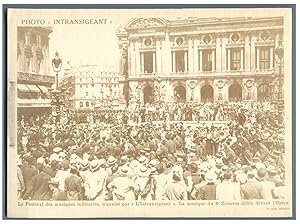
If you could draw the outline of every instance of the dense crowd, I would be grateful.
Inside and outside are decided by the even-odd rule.
[[[132,104],[125,110],[118,110],[105,108],[97,110],[93,112],[90,111],[86,112],[77,113],[74,119],[79,123],[82,122],[90,122],[91,120],[99,122],[104,122],[109,124],[128,123],[138,123],[158,121],[211,121],[225,121],[238,119],[239,111],[243,110],[246,116],[251,119],[257,118],[274,109],[270,102],[266,101],[260,101],[256,102],[252,101],[245,101],[243,102],[238,102],[198,103],[194,102],[184,103],[172,103],[138,104]]]
[[[277,123],[277,115],[267,103],[247,102],[235,102],[237,103],[165,105],[155,109],[154,105],[139,106],[122,111],[103,110],[96,112],[70,114],[70,119],[62,124],[55,123],[51,116],[24,118],[18,122],[17,173],[18,199],[31,200],[207,200],[278,199],[284,198],[286,194],[284,155],[284,127]],[[206,108],[203,116],[200,108]],[[228,122],[216,122],[223,119]],[[193,111],[191,117],[189,110]]]

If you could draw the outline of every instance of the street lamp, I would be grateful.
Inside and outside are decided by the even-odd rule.
[[[54,71],[55,73],[56,71],[56,89],[58,89],[58,72],[60,72],[62,65],[62,60],[63,59],[59,58],[59,55],[57,51],[56,50],[55,56],[52,60],[52,67]]]
[[[153,95],[157,97],[159,102],[161,101],[161,79],[159,75],[158,77],[154,79],[155,81],[155,85],[156,83],[155,87],[156,85],[158,92],[157,90],[158,94]]]
[[[276,60],[277,65],[278,64],[279,71],[278,82],[279,80],[278,94],[277,96],[278,100],[278,104],[277,104],[279,115],[279,123],[281,124],[283,121],[283,117],[284,103],[282,91],[283,81],[282,67],[284,63],[284,49],[282,45],[282,40],[279,40],[277,48],[275,49],[275,53],[277,56],[279,60]]]

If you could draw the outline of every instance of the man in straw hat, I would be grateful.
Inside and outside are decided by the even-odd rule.
[[[78,172],[77,167],[73,166],[71,166],[70,171],[70,176],[65,179],[65,183],[64,187],[67,194],[67,200],[71,201],[76,200],[81,200],[82,196],[82,184],[81,179],[77,174]]]
[[[232,173],[230,170],[226,170],[228,171],[225,171],[224,176],[223,174],[224,179],[221,183],[217,185],[216,190],[216,199],[219,200],[225,201],[236,200],[241,200],[240,187],[238,183],[236,183],[232,182]]]
[[[69,172],[70,161],[68,160],[64,160],[61,165],[59,170],[57,172],[55,176],[55,177],[59,182],[59,187],[58,187],[61,191],[65,191],[64,190],[65,179],[70,176],[71,176],[70,171]]]
[[[154,198],[156,186],[156,181],[151,174],[151,176],[150,177],[151,171],[151,169],[144,166],[140,166],[138,177],[135,182],[138,186],[139,187],[138,196],[137,200],[151,200]]]
[[[270,200],[278,198],[278,197],[276,194],[275,187],[276,189],[275,183],[271,181],[267,180],[266,181],[267,173],[267,169],[262,167],[257,170],[257,179],[260,185],[259,191],[260,197],[261,199]]]
[[[207,184],[200,183],[196,185],[192,193],[191,194],[192,199],[197,200],[216,200],[216,187],[217,185],[215,183],[217,177],[216,173],[212,171],[208,171],[205,175],[205,183]]]
[[[52,191],[51,200],[57,201],[62,200],[66,200],[67,198],[66,196],[66,192],[64,191],[59,190],[58,185],[59,187],[59,183],[58,179],[55,178],[51,178],[48,182],[50,190]]]
[[[86,191],[87,199],[92,200],[104,200],[105,196],[105,190],[106,182],[108,175],[104,168],[105,163],[106,163],[105,159],[101,159],[99,160],[95,160],[91,161],[90,166],[90,170],[91,172],[87,178],[87,182],[85,190]]]
[[[31,200],[49,200],[51,197],[51,193],[48,185],[48,181],[52,178],[49,175],[45,174],[44,164],[38,163],[36,169],[37,167],[38,173],[32,179],[32,187],[33,185],[31,196]]]
[[[112,192],[113,198],[113,200],[120,200],[131,201],[135,200],[135,194],[139,189],[138,185],[131,179],[128,177],[128,173],[129,169],[128,166],[122,166],[118,171],[119,176],[118,176],[111,181],[107,186],[108,190]]]
[[[33,178],[38,172],[35,166],[35,162],[36,162],[35,158],[31,156],[29,156],[25,159],[27,163],[25,164],[21,167],[24,180],[25,189],[23,197],[25,200],[30,198],[32,193],[33,185]]]
[[[247,179],[246,183],[242,184],[241,186],[241,190],[242,196],[244,200],[249,200],[260,199],[260,195],[259,191],[260,187],[260,183],[255,179],[255,172],[251,171],[250,170],[247,174]]]
[[[187,200],[187,185],[184,183],[182,173],[182,168],[176,165],[172,168],[172,178],[170,182],[166,185],[164,195],[166,200]]]

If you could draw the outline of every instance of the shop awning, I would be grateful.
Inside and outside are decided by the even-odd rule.
[[[31,90],[24,84],[17,84],[17,89],[24,92],[30,92]]]
[[[44,86],[40,86],[39,84],[38,88],[44,93],[48,92],[48,88]]]
[[[28,88],[33,92],[41,92],[41,90],[35,85],[27,85]]]

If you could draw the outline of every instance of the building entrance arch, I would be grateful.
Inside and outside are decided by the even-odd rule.
[[[265,100],[269,100],[270,98],[271,90],[269,85],[265,83],[263,83],[259,85],[257,89],[257,100],[261,101]]]
[[[210,85],[204,85],[203,87],[202,85],[201,92],[201,102],[213,102],[214,100],[214,90],[212,86]]]
[[[229,101],[241,101],[242,99],[242,87],[238,84],[232,84],[229,88],[228,92],[229,96],[228,94],[229,98]]]
[[[153,87],[152,87],[149,85],[148,85],[144,87],[143,92],[143,96],[144,104],[148,103],[150,104],[154,103],[154,91]]]
[[[174,90],[174,95],[176,102],[185,102],[186,100],[186,89],[183,85],[179,85],[175,87]]]

